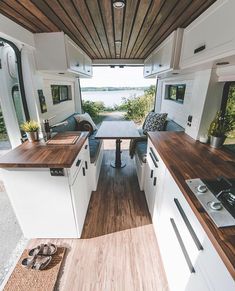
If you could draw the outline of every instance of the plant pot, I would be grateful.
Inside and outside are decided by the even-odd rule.
[[[210,136],[210,146],[214,148],[220,148],[223,144],[225,140],[226,137],[224,136],[218,137],[214,136]]]
[[[38,131],[34,132],[26,132],[27,136],[29,142],[34,142],[39,140],[39,135]]]

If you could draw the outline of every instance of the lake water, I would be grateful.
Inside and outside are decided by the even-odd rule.
[[[145,93],[144,92],[143,90],[122,90],[120,91],[90,91],[82,92],[82,99],[85,100],[96,101],[100,101],[104,102],[105,106],[113,107],[115,105],[119,105],[122,103],[122,99],[125,98],[131,98],[135,96],[141,96]]]

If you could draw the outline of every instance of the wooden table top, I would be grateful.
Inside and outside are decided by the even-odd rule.
[[[135,124],[133,121],[103,121],[96,135],[97,140],[98,139],[130,139],[135,138],[140,136]]]
[[[76,157],[80,151],[88,136],[88,132],[64,132],[66,133],[61,133],[63,136],[68,135],[81,135],[78,139],[75,144],[69,145],[52,145],[48,144],[43,140],[36,142],[26,142],[19,146],[0,158],[0,168],[70,168],[72,165]],[[60,135],[58,132],[58,136]]]
[[[224,176],[228,178],[235,178],[235,154],[224,148],[218,149],[214,149],[209,146],[196,141],[183,132],[156,132],[152,133],[147,133],[157,151],[166,165],[169,171],[191,207],[208,236],[221,258],[235,280],[235,227],[217,228],[197,199],[192,193],[185,180],[195,178],[214,179],[219,176]]]

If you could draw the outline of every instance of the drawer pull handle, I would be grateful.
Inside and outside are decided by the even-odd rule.
[[[179,212],[192,238],[196,246],[199,251],[203,250],[203,247],[198,238],[194,230],[185,213],[180,203],[177,198],[174,198],[174,201]]]
[[[155,186],[156,186],[157,178],[158,177],[154,177],[153,184]]]
[[[77,160],[76,165],[78,168],[81,162],[80,158],[79,160]]]
[[[85,149],[89,148],[88,147],[88,145],[85,145]]]
[[[172,225],[174,231],[180,246],[186,261],[189,269],[191,273],[195,273],[195,270],[193,266],[187,251],[185,247],[184,243],[182,239],[178,229],[173,218],[170,218],[170,221]]]
[[[86,171],[88,169],[88,165],[87,161],[85,161],[85,165]]]
[[[157,163],[153,157],[152,153],[149,152],[149,154],[152,160],[155,167],[158,168],[158,167]]]
[[[206,49],[206,45],[203,45],[199,47],[194,50],[194,54],[196,54]]]
[[[155,171],[151,170],[150,178],[153,178],[153,172]]]
[[[82,170],[83,172],[83,176],[86,176],[85,168],[83,166]]]
[[[150,149],[150,150],[152,154],[156,161],[157,162],[159,162],[159,160],[156,155],[153,149],[152,148],[151,146]]]

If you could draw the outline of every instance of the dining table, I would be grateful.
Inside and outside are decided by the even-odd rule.
[[[113,168],[121,168],[125,167],[126,163],[121,160],[121,143],[123,139],[131,139],[140,137],[139,131],[138,130],[134,122],[132,121],[103,121],[99,128],[95,137],[97,139],[115,139],[116,141],[115,161],[110,163]]]

